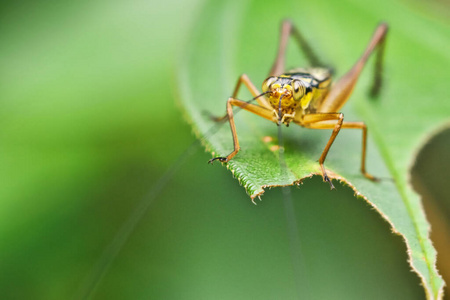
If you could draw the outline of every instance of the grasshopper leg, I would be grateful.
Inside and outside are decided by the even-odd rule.
[[[388,28],[387,24],[383,23],[379,25],[380,34],[380,38],[376,46],[378,48],[376,57],[373,83],[369,93],[372,98],[378,96],[382,86],[383,61],[384,57],[386,35]]]
[[[274,119],[272,110],[266,108],[261,106],[249,103],[248,102],[232,98],[229,98],[227,102],[227,113],[226,118],[228,118],[230,124],[233,140],[234,149],[228,156],[224,157],[216,157],[209,160],[209,163],[213,163],[215,160],[219,160],[221,162],[227,162],[235,156],[239,152],[240,148],[238,139],[234,119],[232,106],[237,106],[245,110],[249,111],[269,120],[276,122]]]
[[[322,173],[323,179],[324,181],[329,183],[331,190],[335,188],[327,174],[324,164],[325,160],[330,148],[339,132],[342,126],[344,117],[342,113],[315,113],[313,114],[304,115],[300,120],[293,120],[297,123],[302,126],[307,128],[318,129],[333,129],[331,136],[326,145],[319,159],[319,162]]]
[[[232,98],[236,99],[241,86],[243,84],[245,85],[255,99],[259,105],[268,109],[272,109],[265,97],[259,95],[261,95],[261,94],[246,74],[242,74],[239,78],[236,84],[235,88],[231,97]],[[209,113],[207,113],[207,114],[212,121],[217,122],[222,122],[227,120],[228,118],[228,114],[227,112],[224,116],[220,117],[215,116]]]
[[[368,59],[375,49],[379,48],[376,63],[374,84],[371,92],[377,94],[381,86],[382,79],[381,75],[382,69],[382,59],[384,51],[384,43],[388,28],[387,24],[381,23],[377,28],[365,51],[361,57],[349,71],[336,82],[326,97],[322,102],[317,109],[318,112],[326,113],[337,112],[346,102],[349,98],[358,79],[360,74]]]
[[[341,129],[362,129],[362,148],[361,169],[361,173],[367,178],[374,181],[378,180],[377,178],[367,172],[365,167],[366,163],[367,131],[367,126],[362,122],[344,122],[344,115],[341,113],[317,113],[313,114],[309,114],[304,116],[300,119],[293,121],[304,127],[314,129],[333,129],[331,136],[326,145],[319,159],[319,163],[321,168],[323,180],[329,182],[332,190],[334,187],[326,172],[324,165],[326,157],[330,148]]]
[[[257,97],[261,94],[245,73],[239,77],[232,95],[233,96],[228,99],[227,104],[226,114],[222,117],[209,116],[213,121],[220,122],[227,120],[229,121],[232,133],[234,146],[234,151],[226,157],[216,157],[208,161],[212,164],[215,160],[219,160],[221,162],[228,162],[231,158],[235,156],[240,149],[234,121],[233,114],[232,106],[237,106],[241,108],[252,112],[263,117],[268,118],[272,121],[271,107],[265,97]],[[256,97],[255,99],[259,105],[252,104],[248,102],[236,99],[239,91],[242,84],[244,84],[253,96]]]
[[[281,27],[281,31],[279,45],[276,57],[272,67],[269,73],[269,76],[276,76],[282,74],[285,70],[285,55],[289,38],[292,35],[297,42],[299,46],[304,53],[307,59],[311,66],[319,67],[324,66],[320,61],[306,40],[300,32],[294,25],[290,20],[283,20]]]
[[[361,167],[361,173],[367,178],[373,181],[379,181],[379,179],[366,171],[366,163],[367,131],[367,127],[364,122],[343,122],[342,127],[342,128],[347,129],[361,129],[362,131],[362,146]]]

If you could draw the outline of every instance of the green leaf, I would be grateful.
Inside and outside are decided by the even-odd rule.
[[[342,130],[330,151],[324,166],[334,173],[333,177],[352,187],[357,195],[366,201],[389,222],[394,232],[402,236],[405,241],[411,267],[421,279],[428,299],[441,298],[444,283],[436,268],[436,253],[428,236],[429,228],[419,198],[409,184],[408,172],[417,151],[431,131],[448,119],[450,109],[449,92],[440,79],[446,78],[450,64],[450,38],[448,26],[426,18],[400,2],[370,3],[362,4],[350,0],[331,3],[324,1],[285,1],[281,6],[278,2],[258,5],[257,1],[217,3],[211,1],[207,3],[193,30],[192,37],[180,71],[180,97],[195,131],[204,139],[206,147],[215,155],[226,155],[234,149],[228,125],[211,134],[211,129],[214,125],[203,112],[207,111],[219,115],[225,114],[225,101],[231,94],[238,76],[245,72],[258,87],[265,78],[275,54],[279,36],[279,25],[282,19],[290,17],[323,58],[335,67],[338,77],[348,70],[362,53],[377,24],[382,20],[390,25],[385,56],[385,86],[379,98],[371,100],[367,95],[372,73],[370,61],[362,75],[350,100],[343,110],[346,120],[367,122],[369,130],[367,171],[384,180],[374,183],[364,178],[359,171],[361,148],[361,132],[352,130]],[[277,145],[277,126],[247,112],[236,114],[235,119],[241,150],[227,165],[252,199],[262,194],[267,187],[290,185],[301,182],[304,178],[321,174],[317,161],[330,135],[329,131],[310,130],[294,126],[282,129],[285,142],[285,158],[288,171],[284,175],[281,170],[277,151],[272,147]],[[287,67],[296,67],[306,63],[292,42],[288,51]],[[238,98],[246,100],[252,98],[243,88]],[[323,183],[323,189],[329,189],[328,183]]]

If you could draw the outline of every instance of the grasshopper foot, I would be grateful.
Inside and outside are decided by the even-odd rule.
[[[369,173],[363,172],[363,175],[368,179],[375,182],[379,182],[380,180],[381,179],[370,174]]]
[[[224,162],[228,162],[228,159],[225,157],[216,157],[211,159],[207,162],[210,164],[214,164],[212,163],[216,160],[218,160],[223,163]]]
[[[323,180],[324,182],[328,182],[330,185],[331,190],[335,189],[334,185],[333,185],[331,180],[328,176],[326,171],[325,168],[321,162],[320,164],[320,168],[321,166]]]
[[[335,189],[335,188],[331,180],[326,173],[323,175],[323,178],[324,182],[328,182],[330,184],[330,188],[331,190]]]

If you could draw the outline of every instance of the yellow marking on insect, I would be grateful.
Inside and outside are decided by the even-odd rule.
[[[310,103],[313,98],[313,93],[311,92],[306,94],[305,94],[301,100],[301,106],[303,110],[306,110],[309,106]]]

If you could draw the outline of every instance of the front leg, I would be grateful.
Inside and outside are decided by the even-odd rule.
[[[241,108],[256,114],[260,116],[269,120],[273,121],[272,111],[264,107],[253,104],[233,98],[229,98],[227,102],[227,113],[225,117],[229,120],[230,125],[233,139],[234,149],[228,156],[224,157],[216,157],[209,160],[209,163],[213,163],[215,160],[219,160],[221,162],[227,162],[231,159],[237,154],[240,149],[239,143],[236,130],[232,106],[237,106]]]
[[[237,154],[240,149],[239,143],[236,131],[232,107],[232,101],[236,99],[230,98],[229,98],[227,102],[227,112],[225,116],[222,118],[227,118],[229,121],[232,133],[234,148],[233,152],[232,152],[226,157],[214,157],[207,162],[212,164],[215,160],[219,160],[221,162],[227,162]]]
[[[330,185],[331,189],[335,189],[335,188],[327,174],[324,164],[325,160],[330,148],[339,132],[342,126],[344,117],[342,113],[316,113],[312,114],[304,115],[300,120],[295,120],[293,121],[304,127],[315,129],[334,129],[319,159],[319,162],[322,173],[323,179],[326,183],[327,181]]]
[[[333,129],[332,134],[319,160],[319,163],[321,168],[324,181],[328,181],[333,189],[334,187],[329,178],[323,165],[329,150],[337,135],[341,129],[362,129],[362,145],[361,168],[361,173],[367,178],[373,181],[378,181],[378,179],[366,171],[366,159],[367,137],[367,126],[362,122],[343,122],[343,113],[318,113],[316,114],[311,114],[303,116],[303,118],[294,119],[294,122],[304,127],[315,129]]]
[[[250,92],[254,98],[248,102],[255,100],[256,100],[259,105],[268,109],[271,109],[271,105],[255,86],[246,74],[242,74],[239,78],[237,82],[231,98],[236,99],[242,83],[245,85]],[[225,115],[221,117],[217,117],[210,114],[209,115],[210,119],[214,121],[215,122],[221,122],[227,120],[228,116],[228,112]]]

